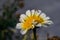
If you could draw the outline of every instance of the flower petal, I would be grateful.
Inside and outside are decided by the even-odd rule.
[[[40,23],[35,26],[40,27],[41,27],[41,24]]]
[[[38,10],[39,13],[41,13],[41,10]]]
[[[36,16],[39,16],[40,14],[37,10],[35,13]]]
[[[39,15],[43,18],[46,18],[46,14],[45,13],[41,13],[41,15]]]
[[[49,20],[51,18],[49,17],[45,17],[44,20]]]
[[[41,12],[41,10],[39,10],[35,12],[36,14],[36,16],[40,16]]]
[[[27,30],[20,30],[20,33],[23,35],[27,33]]]
[[[50,20],[48,20],[43,23],[47,24],[52,24],[54,23]]]
[[[21,23],[17,23],[16,28],[17,29],[21,29]]]
[[[44,27],[49,27],[46,25],[41,25]]]
[[[51,21],[46,22],[49,24],[53,24],[53,22]]]
[[[26,14],[29,18],[31,15],[31,14],[30,10],[28,10],[27,9]]]
[[[35,13],[35,10],[31,10],[32,17]]]
[[[24,22],[25,18],[26,18],[28,17],[24,14],[23,13],[20,17],[19,21],[22,22]]]

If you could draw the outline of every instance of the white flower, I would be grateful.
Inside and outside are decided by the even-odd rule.
[[[30,10],[32,11],[28,10],[26,12],[26,16],[25,14],[21,14],[20,17],[19,21],[21,22],[17,24],[16,27],[17,29],[21,29],[21,31],[19,31],[23,34],[26,34],[27,31],[34,28],[35,27],[39,27],[44,26],[42,27],[47,27],[46,23],[47,24],[49,25],[53,23],[50,19],[50,17],[46,16],[46,14],[41,12],[41,10]]]

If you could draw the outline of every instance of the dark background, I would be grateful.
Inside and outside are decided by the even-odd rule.
[[[41,11],[47,14],[47,15],[51,17],[51,18],[54,23],[54,24],[46,28],[41,28],[43,29],[39,28],[37,31],[37,35],[38,33],[40,35],[39,39],[44,40],[46,39],[46,35],[47,31],[50,35],[50,36],[54,36],[55,35],[60,36],[60,0],[24,0],[24,7],[22,9],[20,8],[15,12],[17,13],[21,13],[19,14],[25,13],[25,11],[29,9],[30,10],[34,9],[38,9],[43,10]],[[7,1],[5,0],[0,0],[0,15],[2,15],[2,5]],[[13,3],[13,0],[11,0],[11,3]]]

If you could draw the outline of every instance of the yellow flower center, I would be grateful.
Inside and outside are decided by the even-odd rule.
[[[32,21],[39,23],[40,23],[44,22],[43,18],[42,18],[39,16],[34,15],[32,16],[31,16],[27,18],[25,18],[25,22],[22,24],[22,28],[23,30],[33,28],[32,25],[35,25],[31,23],[34,22]]]

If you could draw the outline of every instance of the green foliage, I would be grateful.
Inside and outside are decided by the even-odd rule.
[[[13,31],[7,28],[11,27],[9,28],[15,28],[15,26],[17,22],[16,18],[17,19],[16,17],[13,17],[14,12],[16,12],[17,8],[15,1],[14,3],[9,6],[5,4],[3,6],[3,12],[1,17],[0,15],[0,40],[6,40],[6,36],[8,36],[10,40],[12,40],[12,38],[11,37],[13,32],[11,32]],[[5,30],[6,30],[6,31],[5,32]],[[3,35],[3,36],[2,37],[2,35]]]

